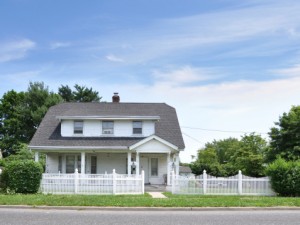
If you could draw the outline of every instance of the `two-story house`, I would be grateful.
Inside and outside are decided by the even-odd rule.
[[[145,177],[145,183],[158,184],[164,184],[166,181],[166,176],[169,184],[170,173],[174,169],[177,174],[179,173],[179,152],[184,150],[184,144],[176,112],[174,108],[164,103],[120,103],[120,98],[116,92],[111,103],[100,102],[94,103],[64,103],[56,105],[50,108],[42,121],[30,143],[29,147],[34,151],[36,160],[41,152],[46,154],[46,173],[74,173],[75,169],[78,169],[80,173],[93,174],[99,174],[110,173],[114,168],[118,174],[140,174],[144,169]]]

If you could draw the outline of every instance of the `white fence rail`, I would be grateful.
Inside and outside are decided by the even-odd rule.
[[[192,194],[215,195],[265,195],[263,196],[276,195],[271,188],[269,177],[255,178],[242,175],[241,170],[237,175],[230,177],[226,178],[222,177],[214,177],[206,174],[206,171],[204,170],[202,175],[195,177],[190,177],[176,176],[172,172],[172,194]]]
[[[144,194],[144,170],[141,175],[130,175],[118,174],[113,170],[112,174],[79,174],[77,169],[74,174],[49,174],[45,173],[42,178],[41,185],[41,189],[42,193],[63,194],[124,194]]]

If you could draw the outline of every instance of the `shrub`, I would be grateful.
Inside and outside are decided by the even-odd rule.
[[[32,161],[33,160],[22,160],[18,161],[13,161],[6,165],[1,176],[1,182],[3,186],[4,189],[17,193],[37,193],[39,189],[40,183],[42,176],[43,169],[40,163]]]
[[[300,196],[300,161],[286,161],[281,158],[279,158],[276,160],[268,166],[266,171],[268,176],[270,176],[271,180],[271,183],[273,190],[282,196]]]

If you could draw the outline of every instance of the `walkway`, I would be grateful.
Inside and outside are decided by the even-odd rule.
[[[153,198],[168,198],[166,196],[161,193],[163,192],[148,192],[151,196]]]

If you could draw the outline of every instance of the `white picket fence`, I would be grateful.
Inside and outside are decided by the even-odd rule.
[[[102,194],[144,194],[144,171],[142,171],[141,175],[134,175],[118,174],[113,170],[112,174],[81,174],[76,170],[74,174],[63,174],[59,173],[55,174],[51,173],[47,173],[43,174],[40,188],[42,193],[63,194],[97,194],[95,195]]]
[[[189,177],[177,176],[172,172],[172,194],[192,194],[215,195],[255,195],[270,196],[275,194],[271,188],[269,177],[255,178],[242,175],[241,170],[237,175],[230,177],[216,177],[207,175],[205,169],[202,175],[195,177]]]

